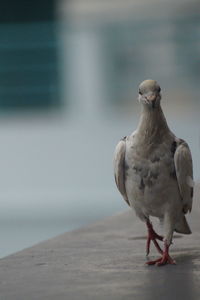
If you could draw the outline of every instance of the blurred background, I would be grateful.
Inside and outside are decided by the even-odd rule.
[[[140,82],[149,78],[155,79],[161,84],[163,97],[162,106],[171,128],[178,136],[187,140],[191,148],[193,156],[195,181],[199,181],[200,109],[200,2],[191,0],[105,0],[35,0],[1,1],[0,20],[0,257],[4,256],[64,232],[90,223],[128,208],[116,188],[113,178],[112,157],[115,146],[120,138],[131,133],[137,126],[140,110],[140,106],[137,100],[137,87]]]

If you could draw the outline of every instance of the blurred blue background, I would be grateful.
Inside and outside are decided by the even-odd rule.
[[[199,163],[200,111],[200,18],[198,1],[118,0],[99,1],[95,0],[73,0],[13,1],[1,2],[0,21],[0,212],[0,257],[4,256],[66,231],[73,229],[118,212],[127,208],[116,188],[113,178],[112,157],[115,146],[120,138],[132,132],[137,126],[140,110],[140,106],[137,100],[137,86],[143,80],[149,78],[156,79],[161,85],[163,97],[162,106],[170,126],[177,136],[187,139],[193,153],[195,181],[200,179]]]

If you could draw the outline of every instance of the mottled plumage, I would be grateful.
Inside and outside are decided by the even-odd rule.
[[[125,201],[133,208],[139,218],[149,224],[149,217],[154,216],[163,219],[165,232],[164,239],[167,248],[171,244],[174,230],[180,233],[189,234],[191,231],[184,215],[192,209],[193,185],[192,159],[189,147],[185,141],[176,137],[170,130],[168,126],[160,105],[161,96],[160,93],[160,88],[156,81],[150,80],[146,80],[139,86],[139,99],[142,104],[142,111],[138,127],[131,135],[124,138],[117,145],[114,156],[114,169],[116,184]],[[162,263],[158,260],[158,264],[170,263],[169,260]]]

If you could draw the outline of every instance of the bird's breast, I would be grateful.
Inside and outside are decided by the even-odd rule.
[[[137,193],[143,194],[146,192],[151,192],[155,191],[162,190],[164,185],[166,185],[166,180],[172,180],[176,179],[176,174],[175,170],[174,161],[169,149],[164,146],[162,147],[155,147],[154,150],[147,153],[142,151],[138,151],[138,148],[131,147],[126,151],[125,166],[125,170],[126,180],[129,181],[129,185],[133,184],[133,188]]]

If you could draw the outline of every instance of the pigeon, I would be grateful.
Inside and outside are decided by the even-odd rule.
[[[191,230],[186,219],[185,214],[192,211],[193,193],[194,184],[193,175],[192,156],[188,145],[184,140],[177,137],[174,134],[169,128],[160,104],[161,100],[161,89],[158,83],[154,80],[149,79],[142,82],[139,86],[139,95],[138,99],[142,106],[141,116],[137,128],[132,134],[121,139],[117,145],[114,154],[114,172],[116,185],[119,191],[129,206],[135,210],[136,214],[142,221],[146,223],[148,235],[146,245],[146,254],[148,255],[150,251],[150,244],[152,241],[161,256],[157,260],[152,260],[145,262],[149,265],[155,265],[160,266],[168,264],[176,264],[175,260],[169,255],[169,248],[172,243],[173,233],[190,234]],[[162,236],[156,233],[151,222],[150,217],[156,217],[163,223],[164,229],[164,235]],[[159,244],[158,241],[163,242],[163,250]]]

